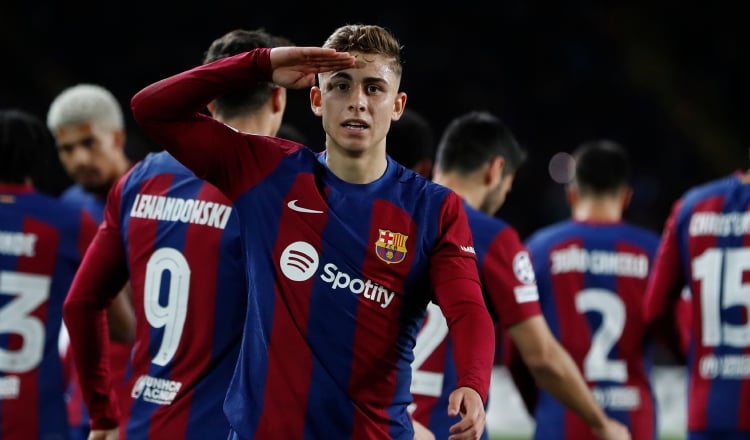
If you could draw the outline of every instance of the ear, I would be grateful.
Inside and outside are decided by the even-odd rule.
[[[632,188],[628,187],[624,189],[623,190],[622,203],[622,207],[623,211],[628,207],[632,199],[633,192]]]
[[[570,207],[574,206],[578,203],[579,197],[578,191],[573,184],[569,184],[565,186],[565,193],[567,202]]]
[[[322,107],[321,109],[322,94],[321,89],[317,86],[313,86],[310,90],[310,103],[312,111],[318,117],[322,116]]]
[[[211,102],[206,105],[207,109],[211,115],[211,116],[215,118],[215,104],[213,100]]]
[[[493,188],[497,186],[501,180],[505,164],[505,159],[501,156],[497,156],[491,160],[486,168],[484,179],[484,182],[488,187]]]
[[[403,113],[407,100],[407,96],[405,92],[399,92],[396,96],[394,103],[394,109],[391,118],[392,121],[398,121]]]
[[[286,89],[279,86],[273,87],[271,99],[272,109],[274,113],[283,113],[285,109],[286,103]]]
[[[114,140],[114,145],[118,148],[124,151],[125,147],[126,135],[124,130],[117,130],[113,132]]]

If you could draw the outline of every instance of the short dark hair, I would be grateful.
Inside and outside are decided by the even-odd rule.
[[[203,65],[224,58],[263,47],[290,46],[294,44],[286,37],[273,35],[260,28],[252,30],[238,29],[230,31],[213,41],[204,55]],[[225,119],[233,118],[239,115],[257,112],[270,99],[275,85],[270,82],[262,82],[246,88],[233,91],[219,97],[214,101],[216,113]]]
[[[446,128],[438,144],[436,156],[436,167],[443,172],[449,172],[453,171],[464,174],[478,170],[486,163],[499,156],[503,157],[505,161],[504,174],[514,174],[526,159],[526,153],[509,129],[500,118],[486,111],[471,111],[453,119]]]
[[[17,109],[2,109],[0,113],[0,159],[0,181],[7,183],[24,183],[26,179],[34,176],[36,172],[42,172],[39,168],[48,151],[54,151],[54,140],[51,133],[41,119],[27,112]]]
[[[613,141],[605,139],[599,139],[581,143],[575,150],[572,156],[575,164],[575,172],[573,180],[582,194],[604,195],[614,193],[630,184],[631,172],[630,160],[627,152],[623,146]]]
[[[406,107],[399,120],[392,123],[387,138],[386,144],[387,153],[397,162],[412,170],[419,161],[425,160],[434,161],[434,138],[433,129],[425,117],[415,110]]]

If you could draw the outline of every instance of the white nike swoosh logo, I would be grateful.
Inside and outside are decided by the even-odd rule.
[[[296,199],[289,201],[287,205],[290,209],[291,209],[298,212],[305,213],[323,213],[323,211],[311,209],[306,208],[298,206],[297,205],[298,200]]]

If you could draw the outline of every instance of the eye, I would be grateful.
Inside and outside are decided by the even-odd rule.
[[[380,89],[382,88],[377,85],[371,84],[366,87],[367,94],[371,94],[377,93],[382,90]]]
[[[70,154],[73,150],[73,146],[68,144],[64,144],[66,145],[59,145],[57,148],[58,152],[61,154]]]
[[[84,139],[81,143],[81,144],[84,148],[91,149],[95,146],[96,142],[96,140],[92,137],[91,137]]]

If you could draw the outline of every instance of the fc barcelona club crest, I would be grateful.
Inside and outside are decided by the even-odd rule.
[[[378,239],[375,243],[376,254],[380,259],[389,264],[398,263],[404,260],[407,252],[406,243],[408,236],[400,233],[395,233],[388,230],[379,229],[379,234]]]

